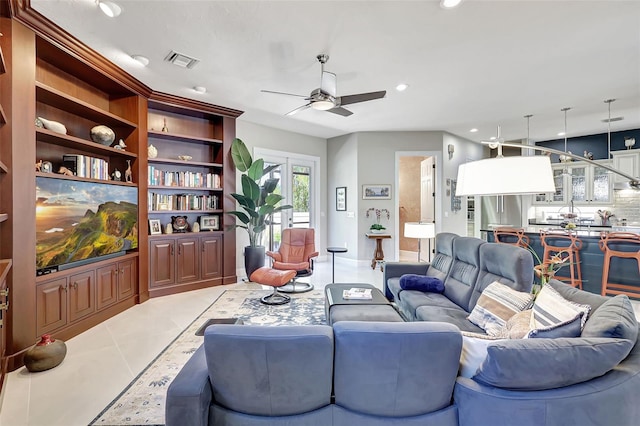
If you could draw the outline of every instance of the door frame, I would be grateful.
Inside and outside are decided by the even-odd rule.
[[[297,160],[303,161],[312,164],[311,177],[311,183],[313,192],[311,200],[312,223],[309,225],[315,229],[315,234],[314,243],[316,248],[320,247],[320,233],[323,232],[321,228],[321,222],[320,218],[321,206],[320,193],[321,189],[319,171],[320,173],[320,157],[310,155],[264,148],[254,147],[253,152],[254,158],[262,158],[267,162],[272,158],[293,160],[293,164]]]
[[[394,241],[395,261],[399,261],[400,251],[399,252],[400,241],[403,231],[400,227],[399,214],[400,203],[399,196],[399,179],[400,157],[433,157],[435,161],[434,189],[435,193],[435,234],[441,233],[442,223],[442,200],[443,164],[442,151],[395,151],[395,180],[394,213],[394,224],[395,230]],[[436,246],[433,243],[432,249]]]

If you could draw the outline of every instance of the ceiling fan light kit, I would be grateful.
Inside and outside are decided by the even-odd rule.
[[[337,79],[336,74],[324,70],[324,66],[330,57],[326,54],[320,54],[316,56],[321,65],[321,74],[320,87],[312,90],[309,96],[266,90],[262,90],[262,92],[303,98],[309,102],[285,114],[285,115],[290,116],[309,108],[320,111],[326,111],[346,117],[354,114],[342,106],[383,98],[386,96],[386,91],[363,93],[337,97]]]

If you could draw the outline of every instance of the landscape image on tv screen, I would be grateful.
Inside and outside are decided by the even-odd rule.
[[[136,248],[138,244],[137,203],[137,188],[133,187],[42,177],[36,177],[36,269],[47,268],[121,252]]]

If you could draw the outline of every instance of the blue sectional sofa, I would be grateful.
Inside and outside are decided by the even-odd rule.
[[[636,425],[640,423],[640,345],[638,341],[638,323],[627,295],[604,297],[574,288],[552,279],[549,285],[566,300],[590,307],[587,319],[579,337],[503,339],[486,342],[486,357],[468,377],[458,377],[454,392],[454,400],[459,412],[459,424],[463,426],[488,425]],[[533,275],[533,259],[526,249],[504,244],[488,243],[478,239],[444,233],[436,236],[436,254],[431,264],[386,263],[384,276],[385,294],[394,301],[407,319],[414,321],[434,321],[455,324],[463,333],[463,347],[474,341],[473,334],[481,335],[486,332],[467,319],[486,286],[495,280],[521,291],[530,291]],[[423,274],[444,280],[445,288],[443,294],[401,289],[400,278],[404,274]]]
[[[166,426],[209,425],[374,426],[413,425],[453,426],[458,424],[457,408],[452,399],[462,344],[461,332],[451,324],[418,322],[411,323],[358,322],[342,321],[332,326],[288,326],[272,327],[241,325],[211,325],[205,332],[204,343],[181,370],[168,389],[166,404]]]

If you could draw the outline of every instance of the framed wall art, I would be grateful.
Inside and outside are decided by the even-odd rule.
[[[346,196],[347,188],[345,187],[336,187],[336,211],[346,211],[347,202],[346,200]]]
[[[149,219],[149,231],[150,235],[157,235],[162,233],[161,228],[161,223],[159,219]]]
[[[362,199],[369,199],[373,200],[378,199],[391,199],[391,185],[381,184],[365,184],[362,188]]]

